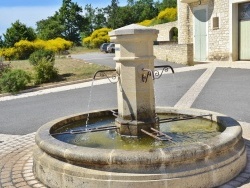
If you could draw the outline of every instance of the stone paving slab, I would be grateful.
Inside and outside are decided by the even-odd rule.
[[[0,144],[0,187],[7,188],[15,187],[16,188],[23,187],[21,188],[38,187],[45,187],[37,180],[35,178],[32,171],[33,163],[33,159],[32,154],[33,148],[35,145],[34,137],[35,133],[21,136],[7,140]]]
[[[12,139],[15,139],[21,136],[19,135],[10,135],[4,134],[0,134],[0,143],[5,142],[3,141],[8,141]]]

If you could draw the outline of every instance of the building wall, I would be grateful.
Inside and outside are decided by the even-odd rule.
[[[210,18],[208,22],[208,60],[220,60],[225,61],[229,60],[230,52],[230,46],[229,25],[229,1],[227,0],[216,0],[212,1],[209,1],[208,5],[209,9],[209,14]],[[215,18],[216,17],[220,18],[219,19],[219,27],[217,28],[213,28],[213,18]]]
[[[230,45],[229,22],[229,0],[202,0],[200,5],[198,1],[191,3],[182,3],[178,0],[178,14],[179,44],[185,44],[194,43],[194,23],[194,10],[200,7],[207,7],[208,12],[207,13],[207,60],[209,61],[218,60],[222,61],[229,60],[230,52]],[[219,28],[213,28],[213,18],[218,16],[219,20]]]

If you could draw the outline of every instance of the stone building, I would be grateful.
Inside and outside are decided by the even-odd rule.
[[[218,61],[227,61],[250,60],[250,0],[178,0],[178,27],[179,31],[178,40],[178,44],[193,44],[193,56],[195,62]]]
[[[178,0],[178,22],[163,24],[153,27],[160,30],[158,40],[159,44],[154,46],[154,51],[157,58],[184,64],[189,64],[191,65],[195,62],[224,61],[230,62],[235,61],[250,61],[250,0]],[[178,43],[174,42],[171,42],[171,30],[174,26],[178,28]],[[164,32],[166,36],[163,38]]]

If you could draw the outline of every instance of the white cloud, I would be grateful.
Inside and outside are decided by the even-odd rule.
[[[6,29],[10,27],[11,27],[11,23],[13,23],[18,20],[22,23],[24,23],[26,26],[35,28],[36,26],[36,22],[46,18],[50,16],[54,15],[55,11],[58,11],[60,7],[54,6],[55,7],[43,6],[39,6],[35,7],[0,7],[0,35],[1,35],[6,32]]]

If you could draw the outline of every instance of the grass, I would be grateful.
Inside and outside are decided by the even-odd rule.
[[[77,60],[69,58],[64,58],[66,59],[57,59],[55,63],[55,66],[58,70],[60,75],[63,79],[67,81],[71,81],[83,79],[92,78],[95,72],[101,69],[107,69],[110,67],[107,67],[95,64],[89,63],[87,63],[82,60]]]
[[[91,78],[97,70],[103,69],[107,69],[110,67],[107,67],[95,64],[87,63],[82,60],[78,60],[70,58],[56,58],[55,62],[55,66],[58,70],[59,76],[60,77],[52,82],[66,82],[80,80],[84,79]],[[24,60],[22,61],[12,61],[11,64],[11,68],[14,69],[21,69],[26,71],[30,75],[34,75],[34,72],[32,64],[31,66],[28,60]]]
[[[65,55],[64,56],[56,57],[55,62],[55,67],[58,71],[59,76],[58,77],[58,78],[48,83],[43,84],[39,85],[35,85],[33,79],[31,82],[28,86],[28,88],[36,87],[41,86],[51,85],[51,84],[68,82],[81,80],[88,79],[92,78],[95,72],[102,69],[110,69],[110,67],[89,63],[85,62],[84,60],[74,59],[70,58]],[[16,61],[11,61],[10,65],[12,69],[20,69],[26,71],[32,77],[34,77],[35,71],[34,72],[34,67],[30,64],[28,60],[18,60]],[[83,47],[75,47],[70,50],[70,54],[81,54],[100,51],[98,50],[100,49],[87,49]]]
[[[99,49],[95,48],[93,49],[89,49],[85,47],[74,47],[68,51],[70,52],[68,53],[73,54],[81,54],[95,52],[99,52]]]
[[[68,82],[81,80],[88,79],[92,78],[95,72],[102,69],[110,69],[110,67],[89,63],[88,63],[83,60],[73,59],[69,57],[66,56],[68,55],[62,55],[64,56],[56,57],[55,62],[55,68],[57,68],[59,76],[56,80],[54,80],[49,83],[47,83],[39,85],[34,85],[34,81],[32,80],[28,87],[29,88],[33,87],[44,86],[53,84],[58,83]],[[11,61],[10,65],[12,69],[21,69],[27,72],[32,77],[33,77],[35,73],[34,68],[29,62],[28,60],[19,60],[15,61]],[[75,47],[70,50],[69,51],[70,54],[81,54],[100,51],[98,50],[100,49],[89,49],[82,47]]]

